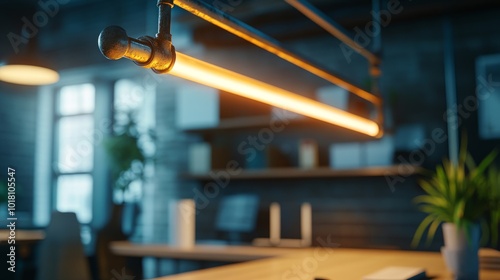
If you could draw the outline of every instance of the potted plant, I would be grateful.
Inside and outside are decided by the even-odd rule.
[[[125,120],[115,126],[115,135],[108,138],[104,141],[104,146],[110,159],[112,176],[114,184],[114,190],[118,192],[118,203],[123,202],[124,196],[132,182],[144,180],[144,170],[147,160],[152,157],[145,150],[144,146],[151,143],[154,139],[152,130],[144,132],[140,130],[132,112],[122,114],[126,116]]]
[[[115,135],[108,138],[103,143],[110,160],[111,175],[114,186],[114,202],[122,207],[123,215],[130,217],[124,221],[123,230],[128,235],[132,234],[139,209],[138,202],[139,198],[132,195],[126,196],[129,191],[132,183],[143,184],[145,179],[145,169],[147,161],[153,157],[147,152],[145,146],[152,145],[154,138],[153,131],[142,131],[139,126],[136,120],[133,112],[122,112],[120,120],[115,127]]]
[[[419,209],[428,214],[416,230],[412,245],[417,246],[427,229],[427,242],[432,240],[438,227],[442,225],[445,246],[441,250],[447,265],[457,279],[478,279],[479,264],[478,259],[478,252],[480,240],[484,242],[490,239],[494,245],[498,238],[498,229],[500,222],[500,177],[498,171],[493,163],[498,152],[496,150],[487,155],[477,166],[466,147],[466,140],[464,136],[457,162],[452,162],[448,159],[444,160],[442,165],[437,166],[434,172],[430,172],[427,178],[418,182],[426,194],[416,197],[415,202],[419,205]]]

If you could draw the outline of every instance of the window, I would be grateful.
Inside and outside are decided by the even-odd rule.
[[[94,166],[94,146],[91,136],[94,129],[95,87],[91,84],[81,84],[62,87],[58,93],[56,100],[55,145],[54,157],[56,163],[54,167],[55,173],[54,184],[55,182],[55,207],[58,211],[67,212],[75,212],[81,224],[89,224],[92,220],[92,202],[93,180],[92,173]]]
[[[499,53],[494,55],[488,55],[477,58],[476,63],[476,71],[477,75],[476,80],[476,94],[477,100],[469,100],[474,102],[478,102],[478,120],[479,134],[482,139],[496,139],[500,138],[500,122],[498,121],[500,117],[500,112],[498,109],[500,105],[500,57]],[[469,101],[469,104],[462,104],[466,106],[471,106]],[[466,102],[467,98],[463,101]]]
[[[118,127],[124,124],[123,117],[130,113],[134,115],[137,122],[137,129],[140,135],[141,148],[149,154],[154,153],[154,146],[148,136],[148,131],[154,128],[154,111],[156,87],[141,76],[135,76],[131,79],[116,80],[111,77],[96,79],[91,76],[74,76],[71,72],[61,83],[63,87],[41,87],[39,94],[37,128],[37,145],[35,174],[33,223],[37,226],[45,226],[50,222],[50,211],[75,212],[82,226],[82,241],[87,245],[86,249],[91,253],[96,231],[105,226],[108,220],[111,201],[135,201],[142,196],[144,182],[136,179],[129,187],[129,192],[116,199],[112,186],[112,163],[105,143],[113,134],[119,135]],[[143,173],[150,179],[154,170],[153,165],[149,162],[144,165]],[[84,82],[77,84],[72,82],[76,80]]]

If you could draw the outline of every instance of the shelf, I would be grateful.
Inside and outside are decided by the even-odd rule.
[[[327,167],[323,167],[312,169],[305,169],[293,167],[246,170],[242,170],[239,174],[231,176],[231,179],[239,180],[256,179],[282,179],[305,178],[326,178],[349,177],[371,177],[394,176],[398,176],[407,177],[411,175],[417,174],[421,171],[421,167],[410,165],[392,165],[394,166],[372,167],[353,169],[338,170]],[[189,179],[202,180],[206,181],[214,179],[211,175],[203,173],[204,174],[184,174],[184,178]],[[217,174],[224,170],[212,170],[213,173]]]
[[[251,128],[257,128],[269,126],[271,122],[271,117],[267,116],[250,116],[246,117],[237,117],[222,119],[219,121],[219,125],[214,127],[198,128],[184,130],[187,132],[202,133],[216,132],[230,130],[235,130]]]
[[[201,128],[185,129],[184,132],[206,135],[219,135],[223,133],[236,133],[244,131],[248,132],[253,130],[257,131],[263,128],[268,128],[279,127],[278,133],[284,132],[290,134],[302,135],[308,138],[328,139],[332,142],[344,142],[348,141],[353,142],[360,142],[373,140],[375,138],[328,123],[306,117],[291,118],[286,120],[261,115],[262,116],[233,117],[220,120],[218,126]]]
[[[229,130],[233,129],[252,128],[268,126],[272,119],[268,116],[252,116],[250,117],[238,117],[225,119],[221,119],[217,127],[202,129],[198,129],[198,131],[210,131]]]

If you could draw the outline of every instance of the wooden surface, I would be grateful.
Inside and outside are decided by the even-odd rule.
[[[15,238],[16,242],[19,241],[36,241],[44,239],[45,236],[43,231],[41,230],[16,230],[15,233]],[[1,231],[0,229],[0,243],[5,243],[9,240],[8,239],[10,233],[10,230],[6,230],[2,229]]]
[[[245,246],[195,245],[197,246],[188,249],[178,248],[163,244],[136,244],[125,241],[118,241],[110,243],[111,249],[116,255],[131,256],[145,256],[165,258],[213,261],[238,262],[256,260],[264,258],[274,257],[289,254],[296,252],[296,249],[276,248],[272,248]]]
[[[146,256],[198,260],[241,261],[249,260],[248,262],[233,264],[171,276],[157,278],[157,280],[205,280],[209,279],[224,280],[281,280],[290,279],[312,280],[316,277],[331,280],[360,280],[363,276],[388,266],[402,266],[421,267],[425,268],[427,275],[437,280],[453,279],[447,271],[440,253],[381,250],[373,250],[330,248],[312,248],[294,249],[239,246],[204,246],[198,245],[189,249],[176,248],[165,245],[154,245],[134,244],[127,242],[113,242],[110,247],[117,255],[134,256]],[[500,270],[483,270],[481,272],[481,280],[500,280]]]
[[[306,169],[293,167],[264,169],[258,170],[242,170],[239,174],[231,175],[231,180],[236,179],[272,179],[309,178],[324,178],[347,177],[366,177],[387,176],[396,175],[405,177],[419,172],[419,168],[415,166],[399,165],[393,165],[395,166],[372,167],[353,169],[338,170],[327,167],[323,167],[311,169]],[[184,174],[185,178],[201,180],[212,180],[213,178],[208,174]],[[217,170],[212,171],[217,174]]]
[[[453,279],[446,269],[440,253],[367,250],[341,249],[333,249],[329,252],[322,249],[303,249],[303,251],[290,255],[244,263],[230,265],[187,273],[171,276],[157,278],[157,280],[204,280],[208,279],[227,280],[253,280],[257,279],[262,280],[300,279],[307,280],[319,279],[340,280],[360,280],[366,275],[388,266],[400,266],[421,267],[425,268],[427,275],[435,280]],[[481,270],[480,280],[500,280],[500,270]],[[319,254],[314,251],[319,250]]]

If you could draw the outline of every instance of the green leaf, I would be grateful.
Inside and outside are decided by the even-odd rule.
[[[482,176],[486,170],[491,164],[494,160],[498,154],[498,150],[494,150],[484,158],[478,166],[472,171],[471,172],[471,176],[473,180],[479,176]]]
[[[429,182],[424,180],[420,180],[419,183],[423,190],[428,194],[434,196],[441,196],[441,193]]]
[[[419,225],[412,240],[412,242],[411,246],[415,248],[416,247],[417,247],[425,231],[430,224],[437,219],[433,216],[435,215],[428,215]]]
[[[423,212],[434,215],[434,216],[439,217],[441,221],[448,222],[453,222],[453,216],[452,209],[444,207],[440,207],[435,205],[424,205],[419,207],[419,209]]]
[[[442,222],[439,220],[435,219],[430,225],[429,227],[427,239],[427,245],[428,247],[431,243],[439,226]]]
[[[448,206],[448,202],[445,198],[426,195],[422,195],[415,198],[414,197],[414,202],[420,204],[424,204],[424,203],[433,205],[437,206],[446,207]]]
[[[462,219],[464,215],[465,201],[460,199],[454,208],[453,219],[452,223],[459,224]]]

